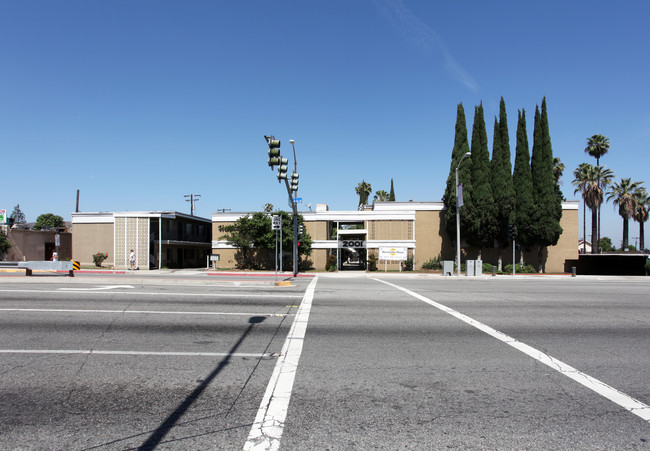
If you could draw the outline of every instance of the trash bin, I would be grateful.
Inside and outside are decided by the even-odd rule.
[[[476,260],[475,263],[475,276],[479,276],[483,275],[482,260]]]
[[[445,276],[449,276],[453,275],[454,271],[454,261],[444,260],[442,262],[442,275]]]

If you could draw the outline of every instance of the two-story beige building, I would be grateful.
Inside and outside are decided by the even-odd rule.
[[[88,212],[72,213],[72,258],[81,262],[82,265],[93,265],[93,254],[104,251],[109,255],[102,265],[119,269],[126,269],[130,266],[128,261],[131,250],[135,253],[137,267],[142,270],[149,269],[195,267],[206,267],[211,245],[211,223],[209,219],[185,214],[173,211],[135,211],[131,212]]]
[[[330,255],[335,255],[338,269],[366,269],[369,255],[374,254],[378,259],[378,269],[396,270],[400,268],[400,258],[413,258],[415,269],[421,269],[423,263],[440,256],[445,260],[455,260],[455,249],[445,230],[444,223],[444,207],[442,202],[377,202],[361,211],[332,211],[324,204],[317,205],[316,211],[304,211],[299,213],[303,216],[306,230],[313,240],[311,256],[306,259],[314,269],[323,270]],[[578,211],[579,201],[568,201],[563,203],[563,214],[561,222],[563,232],[557,245],[548,248],[544,256],[546,260],[544,265],[547,273],[558,273],[567,272],[567,261],[577,260],[578,252],[575,244],[578,240],[579,226]],[[232,224],[248,212],[218,212],[212,214],[212,254],[219,255],[219,268],[234,268],[236,264],[235,254],[237,250],[219,237],[223,235],[223,227]],[[483,249],[482,260],[496,265],[497,249]],[[524,257],[526,263],[537,265],[537,249],[531,249]],[[477,250],[463,245],[463,260],[476,258]],[[512,246],[502,250],[505,264],[512,261]]]

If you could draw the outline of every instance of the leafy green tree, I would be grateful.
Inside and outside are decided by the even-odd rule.
[[[534,212],[534,206],[532,176],[530,165],[530,156],[526,125],[525,109],[518,112],[518,120],[517,129],[515,162],[513,174],[513,184],[515,191],[515,212],[516,240],[521,245],[520,264],[524,265],[524,250],[532,245],[532,223]]]
[[[4,257],[6,253],[12,246],[12,245],[6,236],[3,231],[0,230],[0,259],[1,261]]]
[[[218,239],[224,240],[239,250],[236,256],[238,267],[242,269],[258,269],[268,267],[268,261],[265,257],[266,253],[259,251],[266,250],[273,250],[275,246],[275,233],[272,229],[271,216],[261,211],[238,218],[235,224],[223,227],[225,234]],[[293,245],[293,219],[291,214],[282,211],[277,213],[282,218],[283,249],[291,249]],[[311,237],[304,231],[299,237],[302,244],[298,249],[299,255],[311,255]],[[299,214],[298,219],[298,225],[303,224],[303,218]]]
[[[555,191],[556,195],[561,202],[566,200],[561,190],[560,185],[562,184],[561,179],[564,171],[566,167],[559,157],[554,157],[553,162],[553,176],[555,184]]]
[[[356,192],[359,196],[359,200],[358,209],[361,210],[363,206],[368,204],[368,198],[372,191],[372,186],[364,180],[359,183],[355,189]]]
[[[391,177],[391,186],[390,190],[389,199],[388,200],[393,202],[396,200],[395,195],[393,179]]]
[[[650,197],[646,189],[641,186],[634,191],[633,195],[635,203],[634,220],[639,223],[639,250],[645,250],[644,231],[644,224],[648,219],[649,215]]]
[[[51,213],[45,213],[47,214],[42,214],[38,217],[34,226],[34,229],[39,230],[43,229],[52,228],[64,227],[64,221],[62,217]]]
[[[21,210],[19,204],[17,204],[14,208],[10,216],[11,219],[13,219],[14,223],[18,224],[22,224],[26,223],[26,218],[24,214]]]
[[[542,114],[536,106],[533,148],[531,160],[531,170],[533,185],[533,196],[535,208],[532,227],[532,240],[538,247],[538,269],[540,273],[544,271],[543,252],[547,246],[556,245],[562,232],[560,221],[562,213],[561,201],[557,197],[555,193],[553,174],[553,157],[546,108],[546,98],[542,102]]]
[[[515,193],[513,185],[513,181],[507,117],[504,99],[501,96],[499,121],[495,117],[491,171],[492,192],[495,206],[496,227],[495,231],[498,248],[498,271],[502,271],[502,248],[507,245],[508,237],[507,230],[508,224],[513,223],[515,206]]]
[[[604,252],[611,252],[616,250],[612,243],[611,238],[607,237],[602,237],[601,240],[601,250]]]
[[[455,171],[461,158],[470,151],[469,147],[464,106],[460,102],[457,106],[457,117],[455,127],[455,132],[454,145],[452,150],[451,163],[445,191],[442,199],[445,207],[445,228],[450,239],[455,242],[456,232],[456,200]],[[470,197],[466,195],[471,189],[471,178],[470,161],[464,161],[459,170],[459,182],[463,184],[465,193],[463,210],[466,211],[468,205],[472,205]],[[465,218],[465,214],[461,214],[461,218]]]
[[[630,178],[625,178],[613,184],[608,194],[608,200],[612,200],[615,207],[618,207],[619,214],[623,219],[623,236],[622,249],[624,250],[628,248],[629,226],[629,218],[634,217],[635,207],[635,201],[633,193],[636,189],[640,187],[643,182],[632,182]]]
[[[475,110],[471,147],[471,189],[469,193],[471,200],[471,208],[466,208],[468,242],[478,248],[478,260],[482,259],[482,249],[493,245],[496,233],[496,216],[491,184],[490,158],[482,102]]]
[[[385,201],[389,201],[389,197],[390,197],[389,193],[384,190],[378,190],[377,192],[376,190],[373,201],[381,201],[381,202]]]

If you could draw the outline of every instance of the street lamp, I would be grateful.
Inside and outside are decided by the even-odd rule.
[[[471,152],[468,152],[463,155],[458,164],[455,170],[456,192],[456,245],[457,249],[456,256],[457,272],[457,276],[460,276],[461,269],[460,254],[460,227],[459,192],[459,178],[458,174],[459,168],[462,162],[466,157],[471,156]]]

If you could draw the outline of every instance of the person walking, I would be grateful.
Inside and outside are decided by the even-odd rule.
[[[135,270],[136,268],[135,261],[136,259],[135,254],[133,250],[131,250],[129,258],[130,268],[131,270]]]

